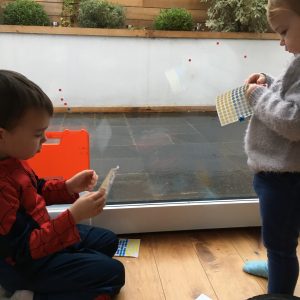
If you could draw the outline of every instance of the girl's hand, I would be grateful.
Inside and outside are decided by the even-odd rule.
[[[253,91],[254,90],[260,85],[256,84],[250,84],[249,83],[248,88],[246,92],[246,97],[249,101],[249,98],[251,94]]]
[[[66,181],[66,185],[67,189],[70,194],[79,193],[85,191],[92,191],[96,184],[97,184],[98,176],[94,170],[85,170],[78,173],[71,178]]]
[[[258,73],[253,73],[255,74],[251,74],[246,80],[245,83],[248,84],[255,84],[262,85],[266,84],[266,78],[264,74]]]
[[[260,73],[255,73],[251,75],[250,75],[246,81],[244,82],[249,85],[248,86],[246,93],[246,97],[249,101],[250,97],[250,96],[254,89],[255,89],[259,86],[267,86],[266,80],[267,82],[267,80],[265,75]]]

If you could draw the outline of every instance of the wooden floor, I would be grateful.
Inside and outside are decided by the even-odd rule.
[[[196,299],[200,294],[204,294],[215,300],[240,300],[266,293],[267,280],[248,275],[241,270],[245,260],[257,260],[266,258],[266,253],[261,241],[259,228],[248,228],[246,229],[204,230],[198,231],[167,233],[157,233],[125,236],[129,238],[141,238],[141,245],[139,258],[120,258],[126,269],[126,285],[115,299],[120,300],[187,300]],[[298,283],[296,290],[296,295],[300,296],[300,284]]]

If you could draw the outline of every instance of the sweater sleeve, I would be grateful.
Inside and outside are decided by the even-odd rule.
[[[37,194],[36,202],[40,207],[38,218],[45,220],[38,223],[26,210],[20,207],[20,191],[14,186],[6,182],[1,182],[0,187],[0,240],[0,253],[2,258],[6,257],[10,257],[17,263],[21,263],[33,259],[38,259],[61,250],[80,241],[80,236],[71,213],[67,210],[52,220],[48,217],[46,208],[43,199]],[[27,199],[32,199],[32,195],[30,192]]]
[[[260,86],[253,90],[249,97],[250,102],[253,107],[255,116],[269,128],[292,142],[300,140],[300,58],[294,61],[281,80],[279,80],[273,84],[270,88],[262,86]]]
[[[31,232],[29,241],[30,247],[30,253],[32,258],[36,259],[52,254],[76,243],[80,241],[80,236],[73,218],[68,209],[55,218],[41,225],[40,229],[36,229]]]
[[[266,83],[269,88],[273,83],[275,79],[270,75],[269,75],[265,73],[260,73],[264,75],[266,79]]]
[[[44,199],[46,201],[46,205],[61,204],[70,204],[74,202],[80,195],[76,193],[70,195],[67,189],[65,180],[55,179],[47,180],[39,178],[32,169],[26,161],[21,161],[22,165],[25,170],[34,178],[35,178],[37,191]]]
[[[38,189],[39,193],[43,196],[46,202],[46,205],[61,204],[70,204],[74,202],[79,196],[79,194],[75,193],[71,195],[69,193],[67,190],[65,180],[58,180],[54,179],[50,180],[37,179],[38,185]]]

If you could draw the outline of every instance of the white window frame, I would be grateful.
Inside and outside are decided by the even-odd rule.
[[[232,199],[234,200],[198,201],[172,202],[144,203],[134,204],[107,205],[101,214],[89,220],[84,221],[84,223],[106,228],[111,230],[118,234],[169,231],[191,230],[204,229],[261,226],[260,220],[258,199]],[[69,205],[56,205],[54,206],[49,206],[48,210],[51,216],[54,217],[69,207]]]

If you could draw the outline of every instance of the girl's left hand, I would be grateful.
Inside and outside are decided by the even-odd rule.
[[[83,192],[84,191],[92,191],[96,184],[97,184],[98,176],[94,170],[85,170],[78,173],[71,178],[66,181],[66,183],[67,189],[70,194]]]
[[[248,88],[246,92],[246,98],[249,100],[250,95],[253,91],[255,89],[260,85],[257,84],[250,84],[249,83]]]

